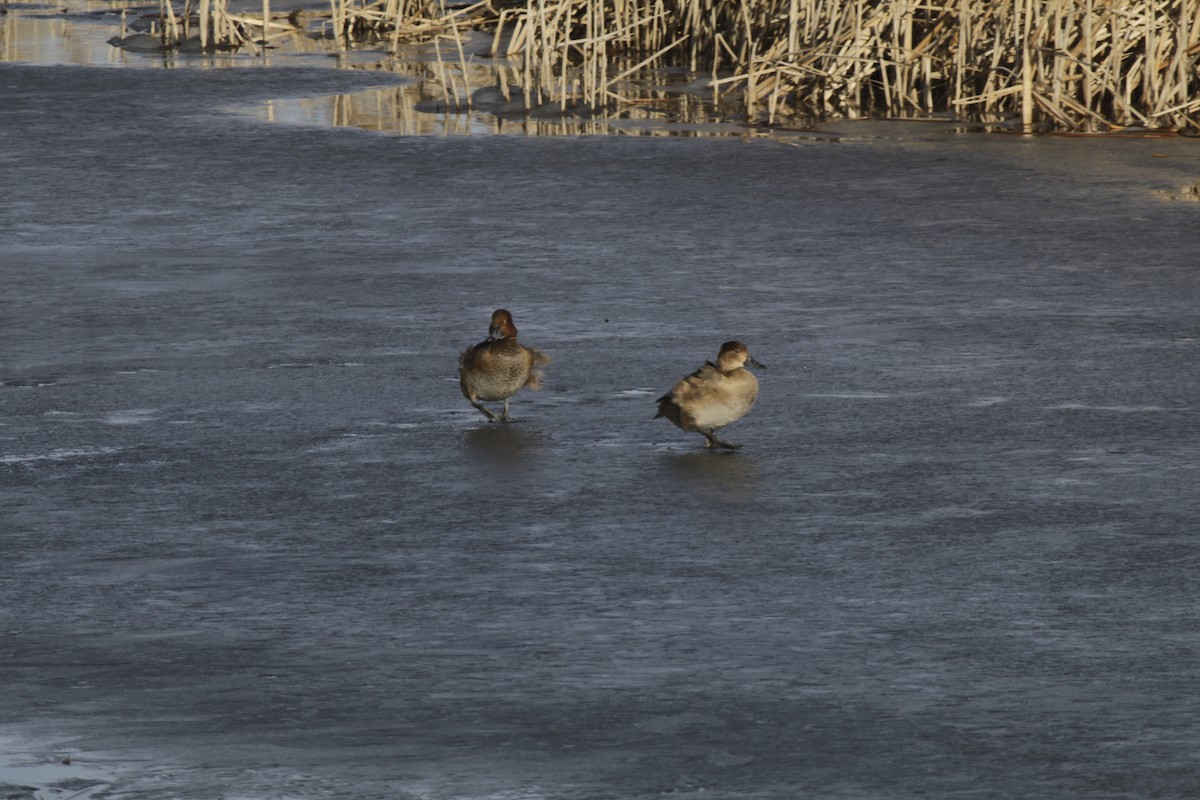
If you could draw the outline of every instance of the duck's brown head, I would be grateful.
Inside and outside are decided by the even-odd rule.
[[[504,309],[497,309],[492,315],[488,338],[494,339],[517,338],[517,330],[513,322],[512,316],[510,312]]]
[[[746,346],[738,340],[725,342],[721,347],[717,359],[717,368],[724,372],[728,372],[749,365],[764,369],[767,368],[751,356]]]

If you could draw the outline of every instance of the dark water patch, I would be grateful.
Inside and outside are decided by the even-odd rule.
[[[22,389],[46,387],[55,385],[58,381],[54,378],[46,377],[28,377],[26,378],[0,378],[0,387],[7,388],[18,388]]]

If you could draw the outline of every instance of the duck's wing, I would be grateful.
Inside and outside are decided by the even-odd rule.
[[[528,360],[528,377],[525,386],[531,389],[537,390],[542,388],[541,380],[544,376],[541,368],[552,363],[551,357],[536,349],[522,346],[522,350],[527,354]]]
[[[460,368],[468,368],[477,367],[486,362],[491,352],[491,346],[494,340],[486,340],[478,344],[467,348],[460,353],[459,362]]]
[[[704,365],[686,377],[677,382],[669,394],[675,402],[680,403],[709,391],[721,382],[723,375],[712,362],[706,362]]]
[[[703,366],[676,383],[669,392],[658,398],[659,409],[657,416],[665,416],[674,420],[683,408],[696,398],[710,392],[720,381],[721,373],[713,363],[707,361]]]

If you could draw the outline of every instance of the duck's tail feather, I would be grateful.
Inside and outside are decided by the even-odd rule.
[[[528,348],[533,356],[533,364],[527,381],[525,386],[533,390],[539,390],[543,387],[541,382],[544,376],[541,368],[546,366],[552,363],[552,358],[541,351],[532,348]]]
[[[680,412],[680,408],[673,400],[672,395],[668,393],[657,399],[658,407],[655,418],[665,417],[672,421],[677,423]]]

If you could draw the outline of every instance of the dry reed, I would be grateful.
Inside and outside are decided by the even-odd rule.
[[[749,122],[772,124],[829,117],[953,115],[966,121],[1019,123],[1025,130],[1102,131],[1129,127],[1195,129],[1200,115],[1200,0],[1141,0],[1137,3],[1096,0],[559,0],[490,0],[454,7],[443,0],[331,0],[329,23],[335,38],[371,35],[389,38],[394,47],[404,40],[445,43],[466,74],[461,35],[470,28],[493,31],[495,55],[524,65],[522,91],[530,107],[548,99],[564,108],[577,103],[598,109],[626,102],[621,85],[644,69],[672,65],[707,75],[714,98],[737,98]],[[201,36],[227,45],[247,42],[252,19],[227,14],[227,0],[199,0]],[[175,24],[169,0],[162,0],[167,24]],[[266,2],[261,27],[270,28]]]

